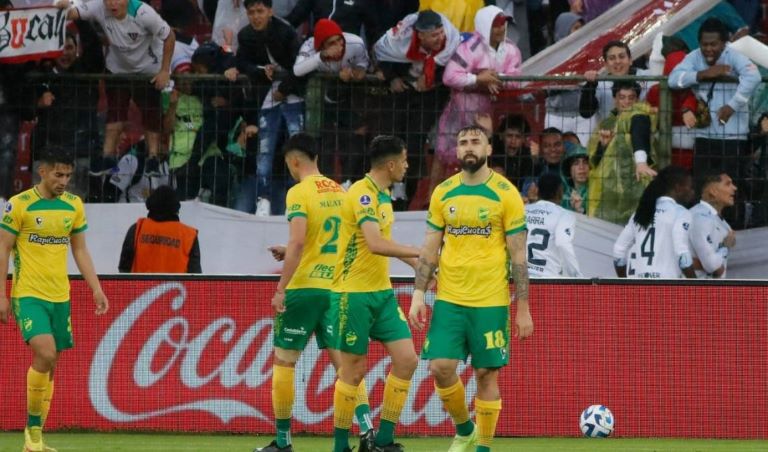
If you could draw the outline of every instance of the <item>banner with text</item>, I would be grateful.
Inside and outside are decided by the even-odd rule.
[[[8,64],[57,57],[61,54],[65,38],[66,10],[56,8],[47,7],[43,8],[19,9],[0,11],[0,63]]]
[[[502,370],[500,382],[504,407],[497,432],[506,436],[579,436],[578,417],[582,409],[595,403],[608,405],[616,416],[616,436],[643,437],[768,438],[768,322],[767,285],[578,284],[572,283],[531,284],[531,295],[535,334],[523,344],[513,339],[510,348],[511,364]],[[105,316],[95,317],[88,287],[81,279],[72,282],[74,349],[63,353],[56,371],[56,392],[46,429],[136,430],[270,433],[273,428],[270,388],[273,319],[269,301],[276,281],[240,278],[229,280],[144,280],[137,278],[102,281],[113,306]],[[328,434],[332,433],[334,369],[312,341],[297,366],[294,431]],[[30,361],[16,326],[0,325],[0,345],[4,359],[0,376],[4,415],[0,417],[0,430],[21,430],[26,422],[25,377]],[[404,435],[453,435],[453,426],[433,388],[426,361],[419,364],[398,431]],[[391,362],[377,343],[369,352],[367,381],[374,415],[378,415],[385,377]],[[459,366],[470,402],[477,388],[469,366]],[[399,281],[394,287],[405,309],[408,305],[413,285]],[[423,333],[414,332],[417,350],[423,342]]]

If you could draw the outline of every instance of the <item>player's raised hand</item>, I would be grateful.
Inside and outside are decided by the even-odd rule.
[[[277,290],[274,295],[271,301],[271,305],[276,313],[281,313],[285,312],[285,292],[282,290]]]
[[[274,259],[279,262],[284,260],[286,251],[286,246],[282,245],[275,245],[267,248],[271,252]]]
[[[418,289],[413,291],[409,314],[409,323],[415,328],[420,331],[425,328],[427,321],[427,308],[425,302],[425,295],[424,291]]]
[[[530,312],[527,308],[525,309],[518,309],[516,314],[515,323],[515,337],[522,341],[523,340],[529,337],[533,334],[533,325],[532,318]]]
[[[100,315],[105,314],[109,309],[109,302],[106,296],[103,292],[100,291],[93,294],[94,302],[96,306],[95,314]]]
[[[7,296],[2,295],[4,296],[0,296],[0,323],[6,324],[9,318],[10,308],[10,304]]]

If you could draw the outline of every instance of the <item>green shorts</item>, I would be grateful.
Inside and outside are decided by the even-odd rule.
[[[38,335],[51,334],[54,338],[57,351],[72,348],[74,344],[73,340],[70,307],[70,302],[52,302],[33,297],[12,298],[13,312],[24,341],[28,343],[30,339]]]
[[[510,327],[509,306],[491,307],[468,307],[436,299],[433,309],[430,327],[423,346],[421,357],[425,359],[455,359],[465,361],[470,354],[472,358],[471,364],[473,368],[480,369],[484,368],[491,369],[503,367],[508,364]]]
[[[274,346],[289,350],[304,350],[313,332],[319,348],[323,349],[333,344],[331,339],[334,322],[334,316],[329,312],[330,300],[330,290],[326,289],[290,289],[285,291],[285,312],[276,314],[274,326]]]
[[[337,349],[349,353],[359,355],[367,355],[370,338],[386,344],[398,340],[412,338],[405,315],[399,305],[392,289],[373,292],[366,292],[332,293],[332,305],[336,304],[338,308],[338,334],[336,338]]]

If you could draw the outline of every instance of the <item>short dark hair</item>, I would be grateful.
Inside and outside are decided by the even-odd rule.
[[[700,197],[703,196],[705,189],[710,185],[714,183],[718,183],[722,181],[722,176],[728,174],[723,170],[712,170],[704,172],[698,182],[698,192]]]
[[[268,8],[272,8],[272,0],[245,0],[244,5],[245,9],[247,9],[252,6],[258,4],[262,4],[266,7]]]
[[[641,86],[637,82],[633,81],[620,80],[613,83],[611,90],[613,97],[616,97],[620,91],[625,90],[633,90],[639,99],[642,90]]]
[[[371,164],[372,166],[376,166],[395,156],[399,156],[406,147],[405,143],[401,138],[390,135],[377,135],[371,142],[369,148],[369,153]]]
[[[290,152],[299,152],[303,154],[311,160],[315,160],[318,155],[316,140],[309,134],[305,132],[299,132],[289,138],[286,142],[283,149],[286,155]]]
[[[698,41],[700,41],[704,33],[717,33],[723,42],[727,42],[729,38],[729,33],[727,28],[719,18],[715,17],[710,17],[701,24],[698,33]]]
[[[145,205],[148,211],[148,216],[152,217],[160,215],[174,215],[179,213],[181,205],[176,192],[174,188],[168,185],[161,185],[155,189],[145,201]]]
[[[544,129],[543,129],[540,134],[541,138],[542,137],[546,135],[558,135],[562,138],[563,134],[561,130],[555,127],[549,127]]]
[[[64,148],[52,146],[43,149],[37,157],[40,162],[49,165],[54,166],[57,164],[62,164],[70,166],[74,166],[75,162],[75,158],[73,152]]]
[[[576,141],[580,144],[581,142],[579,136],[575,132],[571,131],[567,131],[562,133],[563,138],[571,137],[576,139]]]
[[[631,52],[629,46],[624,42],[620,40],[613,40],[605,44],[602,50],[603,59],[607,61],[607,55],[609,50],[615,47],[617,47],[625,49],[629,58],[631,59]]]
[[[562,181],[559,175],[553,172],[549,172],[542,174],[539,178],[538,183],[539,197],[544,200],[551,201],[557,197],[559,189],[562,187]]]
[[[482,135],[487,137],[487,131],[483,128],[477,125],[473,124],[470,125],[466,126],[465,126],[458,130],[457,135],[456,133],[457,138],[462,136],[470,132],[477,132]]]
[[[530,133],[531,128],[528,122],[524,116],[515,114],[510,114],[505,117],[502,121],[498,129],[499,132],[503,132],[508,129],[515,129],[520,131],[521,133],[526,134]]]

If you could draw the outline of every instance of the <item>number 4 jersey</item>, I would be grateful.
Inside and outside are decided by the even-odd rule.
[[[691,222],[691,215],[689,211],[669,197],[664,196],[659,198],[656,203],[656,210],[653,222],[647,229],[635,224],[633,215],[615,243],[613,253],[618,265],[627,264],[627,278],[662,278],[673,279],[682,277],[681,267],[688,267],[692,262],[689,244],[689,230]]]
[[[291,221],[298,217],[306,217],[307,225],[304,245],[299,265],[286,288],[293,289],[313,288],[330,289],[335,265],[341,210],[344,194],[343,188],[331,179],[321,175],[313,175],[307,177],[288,191],[286,201],[287,220]]]
[[[542,200],[526,206],[526,220],[528,225],[527,248],[527,257],[529,274],[533,277],[556,277],[560,276],[575,277],[582,277],[573,247],[573,240],[575,232],[575,218],[572,213],[549,201]]]

